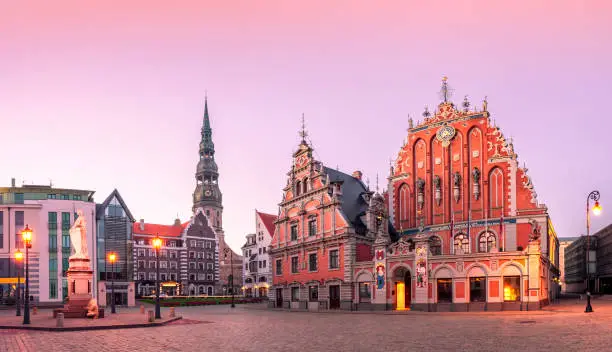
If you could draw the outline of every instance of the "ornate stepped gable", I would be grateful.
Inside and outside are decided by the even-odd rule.
[[[328,210],[323,222],[329,225],[335,222],[336,228],[350,227],[359,232],[365,231],[365,213],[367,209],[370,193],[359,177],[355,177],[331,168],[326,167],[312,157],[313,149],[303,140],[298,149],[294,154],[293,167],[288,173],[287,185],[283,190],[283,197],[280,206],[277,224],[289,221],[323,206],[335,204],[338,206],[333,220]],[[287,241],[284,228],[278,228],[272,241],[272,247],[282,242]],[[330,226],[320,225],[326,227],[327,231],[331,231]]]
[[[455,221],[467,221],[469,216],[473,219],[498,218],[504,214],[509,217],[525,211],[545,212],[545,206],[538,204],[535,189],[525,167],[520,167],[511,138],[507,139],[497,125],[492,125],[486,97],[481,109],[471,109],[466,96],[462,104],[463,109],[459,110],[448,99],[448,87],[444,79],[443,87],[444,100],[433,114],[426,108],[423,114],[424,120],[415,124],[410,117],[408,135],[391,169],[392,198],[395,227],[399,229],[417,228],[421,220],[426,225],[450,222],[453,213]]]

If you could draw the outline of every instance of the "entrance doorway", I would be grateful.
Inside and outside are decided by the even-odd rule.
[[[333,286],[329,286],[329,308],[332,309],[339,309],[340,307],[340,286],[338,285],[331,285]]]
[[[396,304],[396,310],[409,310],[411,303],[411,272],[403,268],[398,268],[395,273],[394,277],[395,277]]]
[[[282,308],[283,306],[283,289],[281,288],[277,288],[276,291],[276,308]]]

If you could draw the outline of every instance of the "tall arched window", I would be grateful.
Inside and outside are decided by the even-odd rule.
[[[308,180],[309,182],[308,178],[305,178],[303,181],[303,193],[307,193],[308,191]]]
[[[499,168],[495,168],[490,172],[489,179],[489,207],[490,211],[502,209],[503,205],[503,187],[504,183],[503,178],[503,173]]]
[[[433,255],[441,255],[442,253],[442,246],[440,237],[436,236],[433,236],[429,238],[429,247],[432,254]]]
[[[407,184],[403,184],[400,188],[398,201],[399,207],[399,212],[398,217],[400,221],[407,221],[409,218],[409,207],[410,201],[409,197],[410,193],[409,187]]]
[[[301,182],[299,181],[297,181],[295,185],[295,195],[298,196],[300,195],[301,189]]]
[[[479,237],[479,252],[491,252],[496,246],[496,238],[494,234],[490,232],[483,232]]]
[[[467,235],[462,233],[458,233],[454,238],[454,253],[457,254],[469,253],[469,239]]]

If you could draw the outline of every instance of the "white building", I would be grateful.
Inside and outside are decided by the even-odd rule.
[[[242,290],[244,295],[248,297],[268,297],[268,288],[272,281],[272,264],[269,257],[268,248],[274,234],[275,223],[277,216],[256,211],[255,210],[256,233],[246,235],[246,244],[242,247],[244,260],[243,275],[243,285]]]
[[[68,259],[71,254],[71,245],[69,231],[77,216],[77,211],[82,210],[87,222],[87,245],[93,271],[96,272],[96,232],[95,211],[96,205],[93,199],[94,191],[52,188],[51,186],[27,185],[16,187],[13,178],[11,187],[0,187],[0,303],[7,302],[9,297],[14,299],[18,270],[21,277],[21,295],[24,296],[24,273],[25,263],[17,264],[13,258],[17,248],[25,254],[25,249],[21,237],[21,232],[27,224],[32,231],[32,247],[29,251],[29,282],[31,300],[38,305],[53,304],[61,305],[68,292],[66,274],[68,267]],[[96,275],[94,275],[91,284],[91,295],[96,296]]]

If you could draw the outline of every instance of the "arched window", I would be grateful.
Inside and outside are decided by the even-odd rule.
[[[213,294],[213,290],[212,287],[209,286],[207,290],[207,294],[210,296],[214,295]]]
[[[199,286],[199,294],[204,294],[204,286]]]
[[[301,191],[302,191],[302,183],[299,181],[298,180],[295,184],[295,195],[298,196],[299,196]]]
[[[305,178],[303,181],[303,193],[307,193],[308,191],[308,178]]]
[[[462,233],[458,234],[454,237],[454,253],[457,254],[469,253],[469,240],[468,236]]]
[[[409,218],[409,208],[410,200],[409,198],[410,192],[409,185],[405,184],[400,187],[398,203],[399,205],[399,212],[398,217],[400,221],[407,221]]]
[[[494,234],[490,232],[483,232],[479,237],[479,252],[491,252],[496,246],[496,238]]]
[[[490,211],[498,209],[502,209],[503,205],[503,186],[504,184],[502,171],[498,168],[494,168],[491,172],[489,176],[489,207]]]
[[[436,236],[433,236],[429,238],[429,247],[432,254],[433,255],[441,255],[442,253],[442,246],[440,237]]]

